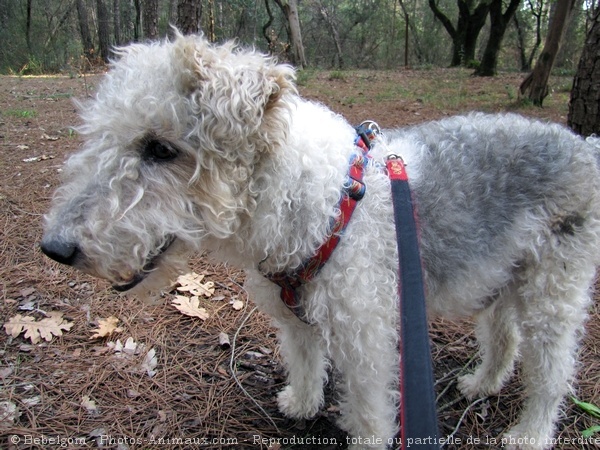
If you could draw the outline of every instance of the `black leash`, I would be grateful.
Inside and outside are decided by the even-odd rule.
[[[438,438],[438,428],[433,375],[426,312],[422,270],[414,208],[405,167],[401,157],[389,156],[387,162],[387,170],[390,177],[398,246],[400,273],[399,287],[401,328],[400,349],[401,407],[400,415],[402,448],[439,449]]]

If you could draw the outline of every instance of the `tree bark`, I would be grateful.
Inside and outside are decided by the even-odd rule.
[[[276,39],[270,29],[271,26],[274,21],[274,16],[272,12],[269,4],[269,0],[264,0],[265,6],[267,13],[268,17],[268,21],[263,25],[262,30],[264,36],[268,44],[269,51],[275,55],[276,49]]]
[[[109,32],[109,25],[108,12],[104,3],[104,0],[96,0],[97,14],[97,23],[98,31],[99,49],[100,55],[103,60],[108,62],[109,58],[110,51]]]
[[[31,30],[32,8],[32,0],[27,0],[26,9],[26,43],[28,51],[31,55],[32,52],[31,39]]]
[[[304,68],[307,65],[304,51],[297,5],[297,0],[288,0],[287,4],[280,0],[274,0],[283,12],[286,22],[290,43],[290,58],[293,64],[294,64],[300,69]]]
[[[600,7],[594,14],[592,25],[589,30],[574,80],[569,107],[567,124],[577,133],[585,136],[593,134],[600,135],[600,64],[597,63],[600,59]]]
[[[489,36],[480,65],[475,71],[475,75],[480,76],[495,76],[497,72],[497,62],[503,38],[509,23],[513,17],[520,3],[520,0],[511,0],[505,12],[502,13],[503,0],[493,0],[490,6],[489,14],[491,23]]]
[[[158,39],[158,0],[143,0],[143,22],[144,38],[148,40],[154,40]]]
[[[215,19],[214,0],[209,0],[208,2],[209,8],[208,7],[209,11],[208,10],[209,15],[208,36],[209,41],[211,42],[215,42],[216,40],[215,23]]]
[[[141,0],[133,0],[135,12],[134,31],[134,40],[138,42],[141,38],[141,21],[142,13]]]
[[[576,0],[558,0],[551,21],[544,47],[533,70],[524,80],[520,86],[519,91],[522,97],[526,96],[534,105],[541,107],[545,98],[548,94],[548,80],[557,54],[566,29],[566,25],[573,9]]]
[[[119,46],[122,42],[121,33],[121,21],[120,4],[120,0],[113,0],[113,31],[114,41],[115,45]]]
[[[202,11],[202,4],[201,0],[178,0],[177,5],[177,16],[176,27],[184,34],[193,34],[199,32],[201,28],[200,26]]]
[[[89,23],[88,19],[87,8],[84,0],[77,0],[76,5],[77,12],[78,16],[79,27],[82,43],[84,55],[88,58],[92,58],[94,53],[94,46],[92,38],[89,27]]]

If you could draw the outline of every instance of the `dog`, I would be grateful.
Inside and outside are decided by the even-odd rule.
[[[357,154],[355,128],[322,105],[302,99],[296,91],[294,69],[268,56],[232,43],[209,44],[202,36],[178,36],[172,40],[122,47],[93,100],[81,105],[83,149],[69,158],[63,171],[64,183],[57,189],[46,222],[40,250],[56,261],[110,281],[118,291],[157,291],[182,270],[191,252],[208,251],[213,258],[247,270],[246,287],[261,310],[272,317],[278,329],[288,384],[278,395],[279,410],[290,418],[311,418],[323,404],[323,388],[331,364],[341,373],[340,426],[351,434],[354,448],[386,448],[399,431],[398,260],[389,179],[382,167],[389,153],[403,157],[418,215],[421,253],[429,317],[475,317],[482,361],[474,373],[459,378],[459,388],[469,398],[497,394],[513,372],[514,361],[520,361],[526,396],[520,418],[505,434],[512,449],[549,449],[562,403],[575,373],[577,349],[591,297],[600,241],[600,178],[598,149],[563,127],[510,114],[494,115],[475,113],[397,130],[385,130],[377,139],[364,166],[364,192],[344,230],[333,229],[347,185],[350,160]],[[295,310],[281,300],[282,289],[270,275],[297,272],[333,234],[340,239],[329,259],[310,280],[293,288],[302,310]]]

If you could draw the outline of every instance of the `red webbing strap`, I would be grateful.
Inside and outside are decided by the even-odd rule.
[[[341,198],[338,205],[339,213],[333,221],[326,241],[321,245],[313,256],[294,271],[290,272],[285,271],[281,272],[264,274],[269,280],[281,287],[280,296],[285,305],[301,320],[306,321],[304,308],[297,291],[299,287],[313,279],[329,259],[341,239],[342,234],[349,222],[358,202],[362,199],[365,189],[363,178],[365,167],[368,161],[369,146],[360,135],[355,141],[355,145],[362,151],[351,159],[346,183],[343,189]]]
[[[391,183],[396,231],[398,245],[400,282],[399,286],[400,308],[400,350],[401,410],[400,415],[402,448],[414,447],[421,449],[439,449],[438,438],[438,428],[432,366],[426,312],[422,270],[415,213],[406,171],[402,158],[390,157],[387,162],[387,168]]]

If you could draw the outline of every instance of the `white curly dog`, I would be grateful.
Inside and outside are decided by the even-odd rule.
[[[173,41],[125,47],[103,81],[94,100],[82,106],[84,149],[69,159],[64,170],[64,185],[57,190],[46,223],[41,248],[51,258],[112,282],[118,290],[156,290],[181,269],[189,251],[209,251],[215,258],[247,270],[247,288],[260,308],[273,317],[280,330],[281,348],[290,384],[277,397],[281,412],[292,418],[309,418],[320,410],[330,361],[342,375],[340,426],[352,435],[355,448],[384,448],[398,431],[398,368],[397,255],[389,180],[381,166],[388,152],[403,156],[419,215],[422,254],[429,316],[475,316],[482,361],[475,372],[459,379],[460,390],[469,398],[497,394],[512,373],[515,360],[519,358],[526,395],[520,419],[503,437],[512,448],[539,449],[551,447],[563,397],[568,393],[575,373],[577,349],[590,301],[600,245],[600,178],[597,149],[564,128],[517,116],[472,114],[385,133],[373,149],[364,174],[366,190],[329,261],[312,280],[296,288],[304,312],[300,320],[280,299],[280,287],[263,275],[297,270],[307,263],[331,233],[347,183],[350,159],[357,153],[354,128],[323,106],[300,98],[294,86],[294,70],[254,51],[244,50],[231,43],[217,46],[197,36],[177,36]]]

